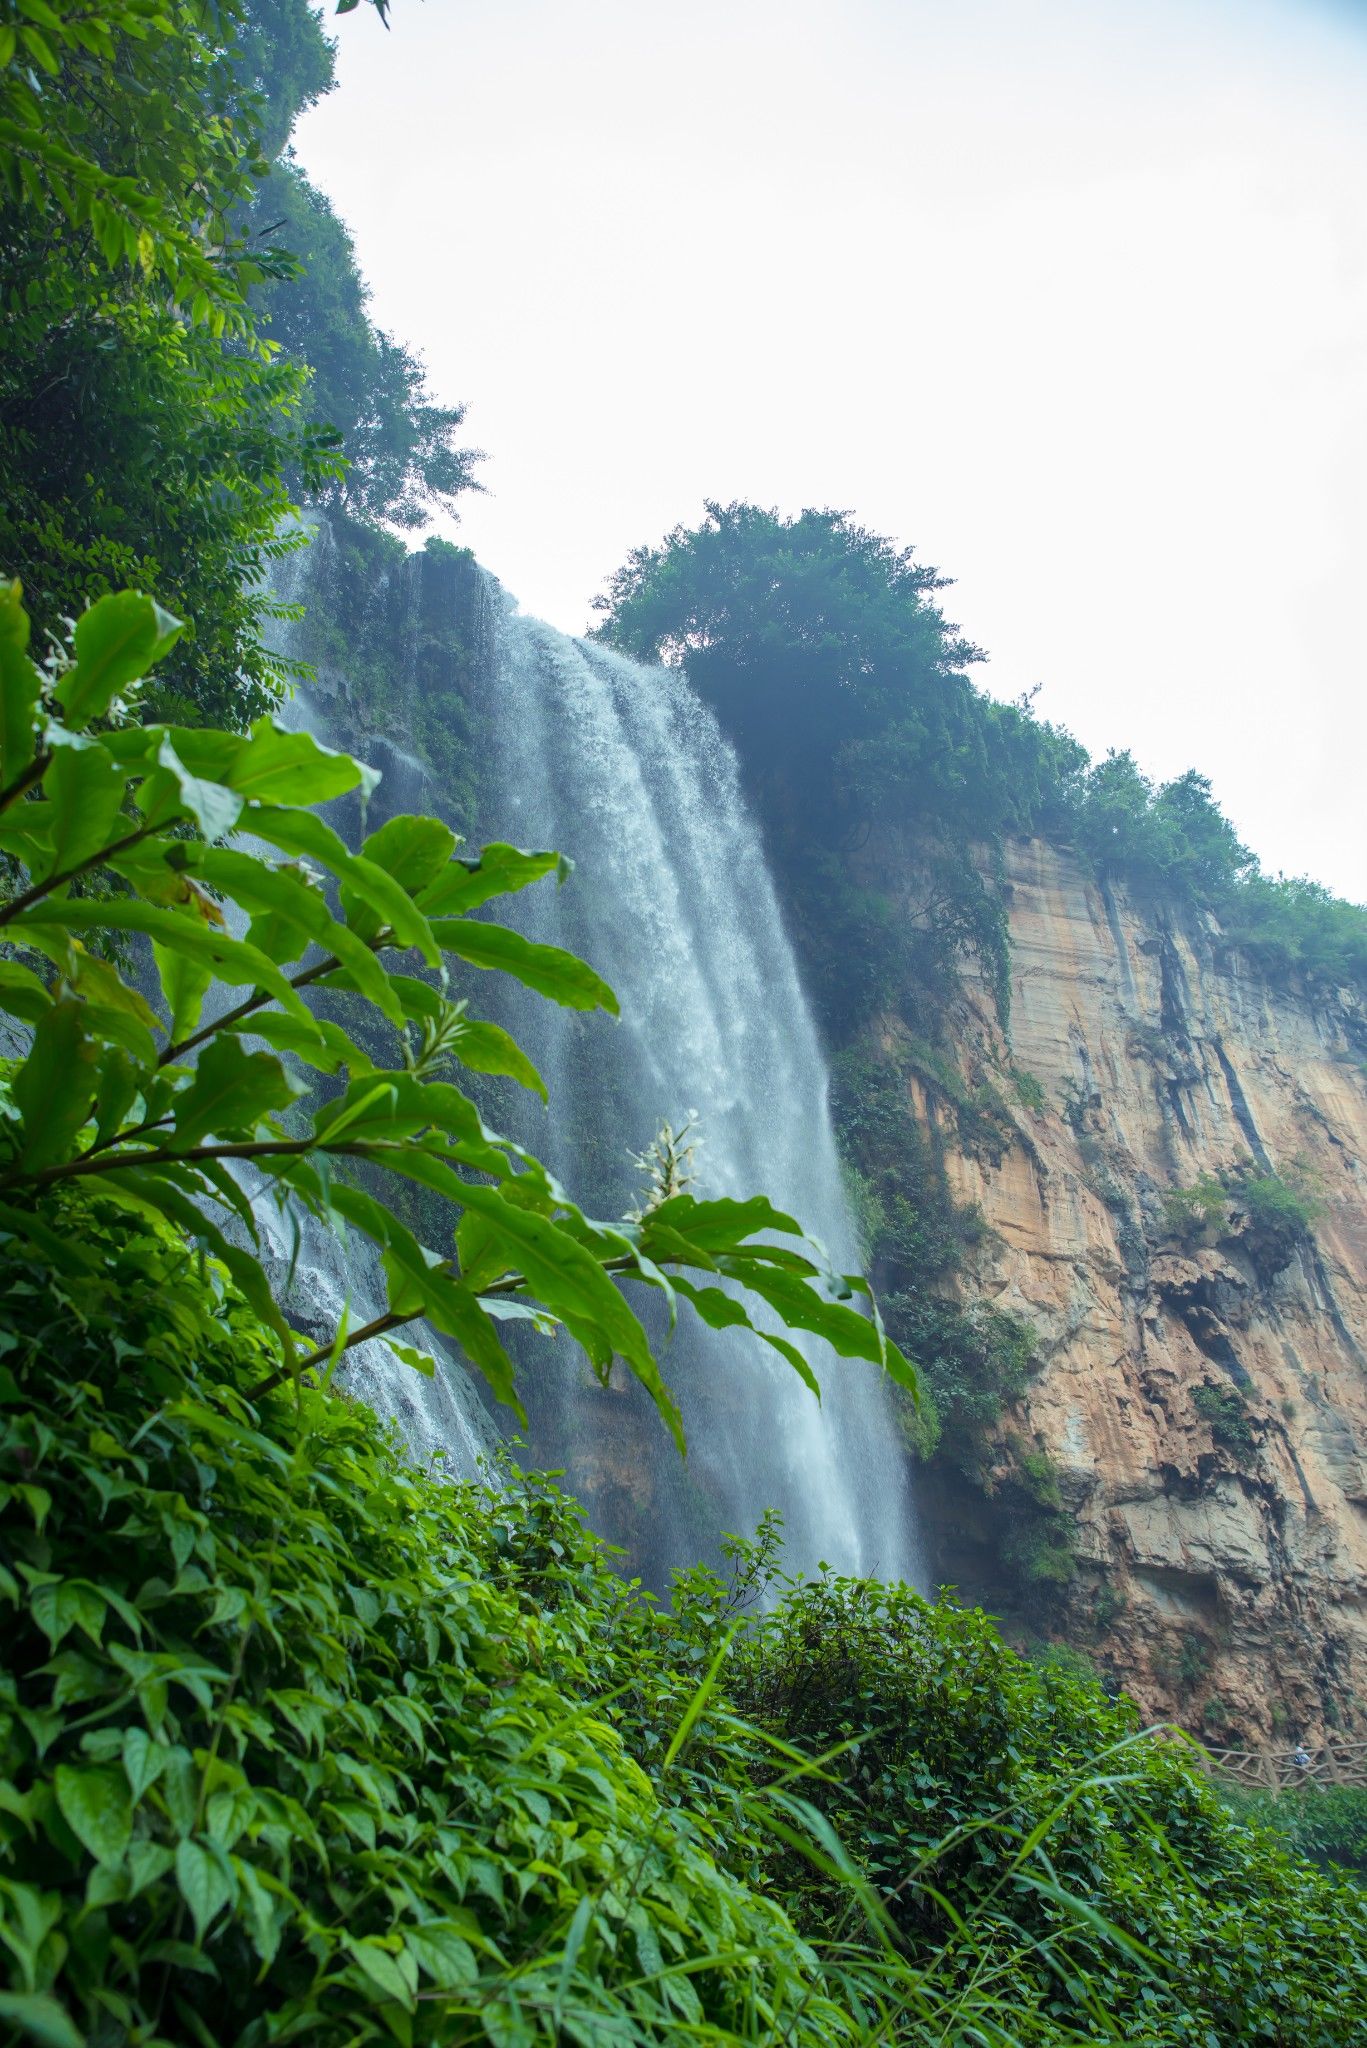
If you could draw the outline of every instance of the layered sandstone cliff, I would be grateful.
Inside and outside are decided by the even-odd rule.
[[[1009,1424],[1014,1437],[1049,1453],[1076,1536],[1077,1575],[1048,1615],[1049,1630],[1086,1648],[1153,1714],[1171,1716],[1216,1738],[1251,1742],[1365,1725],[1367,1691],[1367,1011],[1355,995],[1277,988],[1249,971],[1212,924],[1092,881],[1070,854],[1034,840],[1008,848],[1005,875],[1013,963],[1009,1044],[985,989],[968,982],[950,1034],[966,1083],[994,1087],[1011,1111],[1005,1150],[966,1147],[951,1107],[910,1079],[917,1115],[936,1124],[955,1197],[980,1204],[988,1226],[961,1280],[965,1290],[1029,1320],[1041,1363]],[[1247,1179],[1278,1175],[1309,1195],[1316,1212],[1308,1228],[1255,1226],[1237,1200],[1239,1172]],[[941,1569],[971,1581],[974,1506],[931,1490],[941,1512]],[[1220,1174],[1236,1192],[1206,1226],[1175,1230],[1165,1194]]]

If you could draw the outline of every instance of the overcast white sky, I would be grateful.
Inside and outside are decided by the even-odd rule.
[[[422,351],[440,396],[466,400],[489,496],[468,499],[458,534],[532,611],[573,632],[626,550],[700,514],[704,497],[846,507],[956,578],[948,613],[992,655],[979,680],[1002,697],[1041,681],[1038,708],[1098,751],[1127,744],[1154,776],[1198,766],[1263,862],[1367,901],[1367,6],[1308,0],[415,0],[395,0],[389,35],[366,7],[339,26],[341,88],[303,123],[299,155],[353,228],[381,324]]]

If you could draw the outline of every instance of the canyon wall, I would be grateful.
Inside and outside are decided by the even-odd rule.
[[[1008,1113],[1003,1146],[969,1148],[944,1093],[906,1074],[913,1109],[935,1135],[956,1200],[980,1205],[986,1226],[958,1282],[964,1293],[1025,1318],[1035,1331],[1039,1364],[1004,1428],[1049,1457],[1075,1536],[1076,1574],[1046,1605],[1045,1632],[1083,1648],[1153,1716],[1172,1717],[1217,1742],[1257,1744],[1367,1726],[1367,1007],[1353,993],[1280,988],[1249,972],[1212,922],[1092,880],[1071,853],[1031,840],[1007,847],[1004,875],[1012,960],[1009,1038],[984,985],[967,979],[947,1033],[967,1088],[992,1092]],[[985,1493],[946,1487],[929,1475],[928,1524],[939,1525],[939,1572],[976,1596],[982,1522],[991,1520],[991,1472]],[[1309,1198],[1309,1225],[1254,1216],[1238,1195],[1242,1183],[1278,1176]],[[1224,1207],[1174,1223],[1171,1192],[1220,1175],[1231,1192]]]

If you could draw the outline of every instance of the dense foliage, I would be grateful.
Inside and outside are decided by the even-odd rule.
[[[368,1412],[318,1391],[254,1398],[274,1359],[271,1333],[182,1244],[98,1200],[69,1198],[50,1219],[82,1237],[93,1256],[75,1276],[10,1237],[1,1250],[4,1364],[0,1371],[0,1587],[10,1616],[0,1700],[0,2022],[51,2048],[149,2041],[221,2044],[297,2040],[665,2042],[698,2025],[720,2040],[820,2042],[853,2038],[780,1910],[716,1866],[704,1828],[630,1760],[590,1682],[586,1654],[607,1655],[621,1585],[585,1553],[560,1613],[535,1601],[537,1577],[567,1551],[533,1498],[519,1504],[400,1469]]]
[[[277,2040],[530,2043],[841,2042],[1276,2044],[1349,2048],[1367,1998],[1367,1907],[1227,1816],[1175,1746],[1146,1739],[1082,1677],[1017,1660],[982,1617],[895,1590],[830,1579],[773,1586],[773,1535],[734,1548],[736,1575],[682,1574],[669,1614],[624,1582],[555,1488],[535,1480],[485,1489],[407,1470],[366,1409],[307,1386],[266,1394],[276,1343],[216,1263],[87,1187],[51,1199],[53,1244],[79,1239],[89,1255],[78,1269],[9,1231],[0,1239],[0,1595],[10,1616],[0,1700],[0,2018],[17,2037],[60,2048],[138,2040],[251,2047]],[[775,1605],[736,1628],[765,1588]]]
[[[368,518],[406,518],[468,483],[468,459],[452,446],[461,413],[432,403],[413,360],[370,330],[348,240],[292,169],[270,170],[296,112],[331,82],[331,52],[308,0],[273,0],[249,10],[237,0],[127,0],[96,10],[72,0],[18,0],[0,16],[0,296],[7,322],[0,382],[0,574],[20,576],[43,640],[102,592],[138,586],[193,623],[159,678],[162,703],[178,715],[245,724],[278,696],[288,666],[267,645],[274,605],[263,578],[289,541],[282,524],[295,496],[340,498]],[[293,305],[307,303],[319,316],[312,331],[329,353],[314,384]],[[344,431],[355,438],[355,478],[339,445]]]
[[[1028,702],[1000,705],[973,687],[965,670],[984,657],[946,622],[938,601],[947,579],[843,513],[806,511],[791,520],[746,504],[711,504],[697,529],[676,528],[659,547],[635,549],[598,601],[604,637],[640,658],[680,661],[731,731],[764,807],[778,864],[806,889],[812,844],[851,852],[873,822],[909,832],[927,870],[930,906],[922,921],[953,951],[991,952],[989,912],[977,893],[981,854],[1008,833],[1037,831],[1071,840],[1096,868],[1215,912],[1230,938],[1277,972],[1298,969],[1332,982],[1367,979],[1367,911],[1337,901],[1310,882],[1267,879],[1215,804],[1208,780],[1192,771],[1160,787],[1146,779],[1126,752],[1093,764],[1071,736],[1032,717]],[[880,996],[916,1000],[908,977],[894,964]],[[845,1012],[832,1018],[838,1031],[862,1020]],[[798,920],[813,927],[816,952],[824,915]],[[976,846],[980,861],[951,864]]]

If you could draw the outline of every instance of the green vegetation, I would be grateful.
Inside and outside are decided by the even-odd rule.
[[[1256,1455],[1257,1444],[1246,1400],[1236,1387],[1203,1382],[1193,1390],[1192,1403],[1196,1411],[1210,1426],[1214,1439],[1244,1463]]]
[[[290,165],[271,168],[297,111],[330,85],[332,54],[307,0],[273,0],[249,10],[237,0],[124,1],[94,10],[79,0],[17,1],[0,26],[0,288],[7,333],[0,369],[0,574],[21,577],[42,646],[102,593],[137,586],[192,623],[159,674],[160,706],[170,716],[244,725],[279,697],[289,667],[266,643],[275,605],[262,578],[298,537],[282,526],[295,495],[340,502],[364,520],[408,520],[469,483],[469,457],[453,448],[460,411],[434,405],[410,356],[370,330],[347,238]],[[327,359],[312,383],[301,330],[310,312]]]
[[[1005,997],[1003,940],[993,898],[964,854],[973,845],[989,850],[1011,832],[1038,832],[1071,841],[1096,870],[1216,913],[1229,938],[1270,973],[1301,972],[1327,983],[1367,983],[1367,911],[1336,900],[1312,883],[1264,877],[1195,771],[1155,786],[1124,752],[1094,764],[1071,736],[1032,717],[1028,700],[1003,706],[974,689],[965,672],[984,657],[946,622],[938,601],[947,579],[844,514],[809,510],[792,520],[747,504],[713,504],[697,529],[676,528],[658,547],[636,548],[598,601],[604,637],[639,657],[682,662],[737,741],[794,905],[818,888],[797,926],[815,961],[851,859],[874,823],[903,831],[920,852],[927,880],[920,967],[941,973],[967,952],[980,956]],[[884,974],[865,974],[862,995],[897,1004],[917,1001],[902,962],[890,961]],[[848,1001],[826,1012],[840,1037],[863,1021]],[[827,873],[812,848],[837,856]]]
[[[1229,1225],[1233,1209],[1254,1232],[1283,1237],[1303,1235],[1321,1212],[1322,1204],[1299,1172],[1290,1181],[1275,1173],[1257,1173],[1250,1161],[1220,1175],[1205,1173],[1195,1184],[1166,1191],[1162,1197],[1163,1222],[1170,1233],[1185,1241],[1208,1240]]]
[[[407,1471],[366,1409],[301,1383],[261,1396],[277,1345],[222,1269],[155,1222],[84,1188],[64,1196],[60,1221],[92,1254],[79,1273],[13,1234],[0,1241],[0,1593],[12,1611],[0,1705],[0,2013],[21,2038],[64,2048],[144,2037],[189,2044],[307,2039],[551,2043],[980,2041],[1193,2043],[1287,2038],[1349,2048],[1367,1989],[1367,1907],[1227,1813],[1176,1745],[1145,1740],[1071,1660],[1018,1660],[980,1615],[836,1578],[773,1586],[775,1529],[733,1549],[732,1575],[681,1574],[669,1613],[623,1581],[554,1486],[505,1474],[492,1489]],[[744,1611],[767,1586],[778,1602],[744,1626]]]
[[[1246,1172],[1231,1178],[1230,1192],[1254,1229],[1271,1233],[1303,1234],[1322,1211],[1322,1204],[1308,1188],[1286,1180],[1275,1174],[1257,1174]]]
[[[1165,1191],[1162,1197],[1162,1211],[1166,1228],[1175,1236],[1185,1241],[1193,1241],[1207,1236],[1222,1227],[1227,1218],[1228,1196],[1223,1182],[1213,1174],[1205,1173],[1194,1184]]]
[[[1251,1792],[1236,1786],[1220,1786],[1221,1796],[1240,1820],[1279,1837],[1290,1851],[1324,1867],[1349,1872],[1360,1882],[1367,1882],[1367,1789],[1329,1784],[1281,1792],[1274,1797],[1270,1792]]]
[[[1061,1506],[1051,1468],[1001,1425],[1028,1385],[1036,1363],[1033,1333],[1023,1319],[985,1303],[964,1304],[953,1291],[967,1255],[984,1233],[980,1211],[953,1201],[930,1131],[910,1113],[906,1077],[913,1075],[959,1118],[965,1141],[1000,1148],[1004,1110],[995,1091],[969,1091],[955,1069],[933,1049],[912,1041],[880,1055],[852,1048],[835,1061],[832,1105],[838,1139],[848,1166],[864,1253],[890,1338],[918,1365],[919,1401],[895,1394],[900,1429],[908,1451],[919,1461],[935,1460],[986,1500],[1005,1574],[1030,1595],[1072,1580],[1072,1522]]]
[[[1027,1070],[1012,1067],[1011,1074],[1012,1085],[1018,1102],[1032,1114],[1041,1115],[1046,1112],[1047,1104],[1045,1091],[1037,1076]]]

